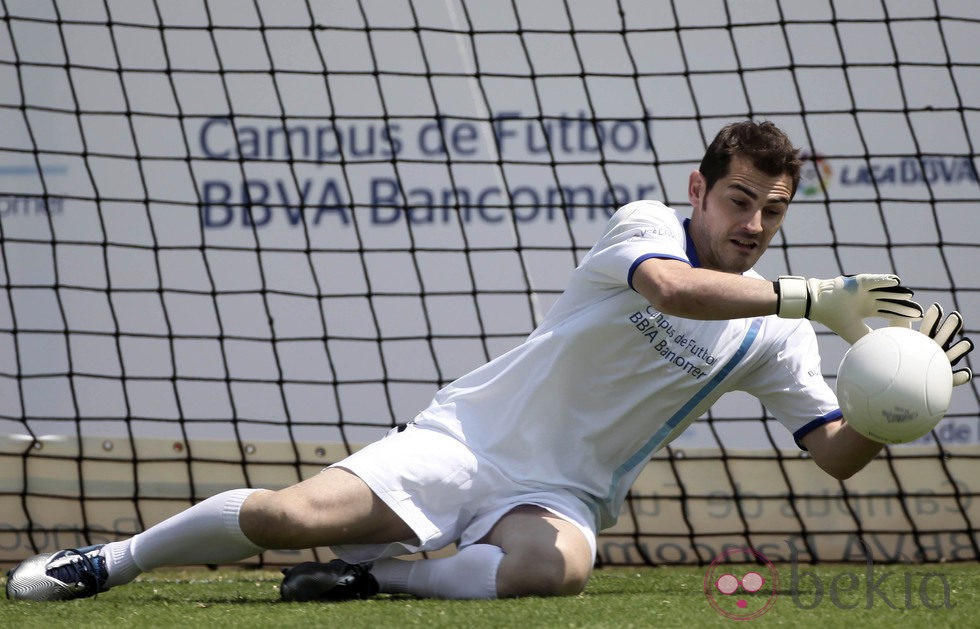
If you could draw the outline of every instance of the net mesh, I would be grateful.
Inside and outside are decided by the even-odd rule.
[[[806,152],[806,172],[790,217],[758,269],[767,277],[896,271],[924,303],[938,301],[965,314],[969,333],[980,304],[976,230],[980,8],[969,2],[866,2],[492,1],[52,1],[0,0],[0,278],[0,468],[0,561],[131,534],[218,490],[245,485],[281,487],[307,476],[418,413],[438,387],[519,343],[541,318],[617,206],[641,197],[685,209],[687,176],[720,126],[745,117],[775,120]],[[948,416],[931,435],[910,446],[892,447],[851,481],[826,479],[754,399],[732,393],[650,463],[633,489],[619,524],[599,537],[600,563],[706,563],[732,547],[751,546],[775,559],[926,561],[980,559],[975,471],[980,450],[977,387],[958,388]],[[820,328],[825,375],[832,381],[845,346]],[[305,553],[267,553],[261,562],[294,561]]]

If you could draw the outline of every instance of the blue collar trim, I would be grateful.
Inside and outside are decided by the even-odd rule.
[[[683,226],[685,231],[686,241],[686,252],[692,267],[697,268],[701,267],[701,265],[695,246],[691,238],[689,229],[690,221],[690,217],[683,220]]]

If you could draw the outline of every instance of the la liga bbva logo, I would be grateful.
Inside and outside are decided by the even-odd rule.
[[[835,573],[833,577],[821,576],[812,570],[801,570],[795,548],[791,555],[791,572],[788,594],[794,607],[803,610],[811,610],[828,603],[839,609],[871,608],[881,605],[896,610],[917,608],[938,609],[955,607],[951,600],[952,589],[946,575],[940,572],[876,571],[871,556],[871,549],[861,541],[865,554],[865,569]],[[703,582],[703,590],[708,603],[717,613],[731,620],[746,621],[757,619],[772,609],[780,595],[780,575],[775,565],[762,553],[750,547],[734,547],[717,556],[707,569]]]
[[[808,151],[803,151],[800,156],[802,164],[799,191],[807,197],[822,193],[828,189],[833,177],[833,169],[826,159],[818,153],[812,153]]]
[[[827,193],[832,186],[852,187],[891,186],[974,186],[980,183],[980,177],[971,156],[943,155],[914,155],[890,158],[862,159],[855,157],[837,159],[834,167],[827,158],[818,152],[805,150],[800,155],[802,163],[799,191],[805,198]]]

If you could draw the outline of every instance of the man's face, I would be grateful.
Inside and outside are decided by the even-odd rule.
[[[728,174],[716,182],[710,191],[706,191],[706,181],[699,171],[692,172],[689,183],[689,199],[693,207],[690,231],[702,267],[725,272],[742,273],[752,268],[764,252],[783,221],[792,195],[792,177],[787,174],[776,176],[768,175],[755,168],[749,159],[734,155],[731,161]]]

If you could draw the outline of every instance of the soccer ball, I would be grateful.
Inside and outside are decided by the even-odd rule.
[[[843,357],[837,375],[837,394],[843,415],[848,424],[859,433],[877,442],[892,444],[914,441],[928,433],[944,415],[949,406],[952,392],[952,371],[950,363],[941,347],[926,335],[908,328],[884,327],[870,332],[856,342]]]

